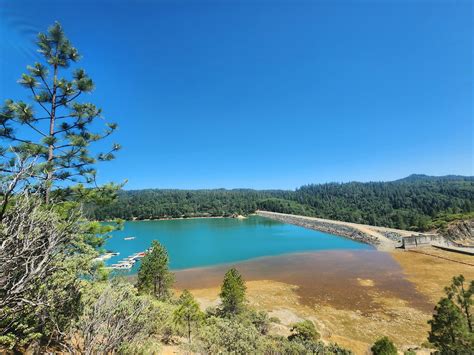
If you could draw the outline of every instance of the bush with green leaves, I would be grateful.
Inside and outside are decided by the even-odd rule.
[[[371,348],[372,353],[375,355],[397,355],[397,350],[395,346],[391,340],[388,337],[384,336],[376,341]]]
[[[81,314],[81,294],[88,284],[102,275],[101,266],[92,261],[98,254],[89,243],[88,235],[103,232],[102,228],[95,228],[82,218],[77,206],[45,205],[41,195],[24,192],[15,197],[0,226],[0,299],[0,342],[17,351],[29,346],[35,341],[40,348],[49,344],[67,347],[65,336],[69,329],[72,321]]]
[[[244,315],[238,318],[244,323],[248,323],[254,326],[261,335],[265,335],[268,334],[272,320],[268,315],[268,313],[264,311],[258,311],[253,309],[249,309],[242,314]]]
[[[107,353],[115,352],[123,348],[137,347],[137,343],[147,339],[156,332],[155,319],[159,317],[159,309],[155,307],[151,299],[145,296],[140,296],[135,288],[130,283],[118,280],[113,281],[95,285],[95,289],[88,293],[84,300],[84,309],[71,333],[76,350],[84,354]]]
[[[200,337],[203,349],[207,353],[226,353],[249,354],[257,353],[261,345],[261,338],[260,334],[255,327],[242,324],[242,323],[234,319],[211,317],[206,320],[205,325],[202,330]]]
[[[309,320],[303,320],[303,321],[296,323],[292,325],[291,330],[292,334],[288,338],[289,340],[294,341],[314,341],[319,339],[320,337],[313,322]]]
[[[261,346],[261,353],[266,355],[295,354],[306,354],[329,355],[351,355],[352,353],[350,350],[343,348],[336,344],[330,344],[326,346],[322,341],[303,341],[299,340],[295,341],[291,341],[282,336],[272,335],[262,337]]]
[[[269,355],[292,354],[304,354],[308,353],[308,351],[303,343],[297,342],[289,341],[286,337],[277,335],[270,335],[262,338],[261,347],[261,353]]]

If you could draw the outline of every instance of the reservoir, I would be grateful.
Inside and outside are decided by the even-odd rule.
[[[205,218],[149,221],[126,221],[123,230],[113,232],[111,237],[106,241],[105,248],[121,254],[107,260],[106,264],[111,265],[133,254],[146,250],[151,244],[152,240],[157,240],[167,248],[169,256],[171,269],[176,270],[200,267],[206,267],[239,262],[264,257],[296,253],[336,250],[373,250],[372,246],[341,237],[271,220],[260,216],[251,216],[245,219],[229,218]],[[139,261],[128,273],[134,274],[138,271]]]

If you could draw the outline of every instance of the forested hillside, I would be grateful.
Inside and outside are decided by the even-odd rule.
[[[258,209],[279,212],[304,215],[406,229],[426,230],[435,227],[442,227],[445,221],[453,220],[453,214],[460,218],[474,212],[474,178],[458,176],[435,177],[420,175],[414,175],[393,182],[343,183],[313,184],[300,187],[294,191],[276,190],[255,190],[247,189],[227,190],[223,189],[209,190],[164,190],[154,189],[127,191],[121,191],[116,202],[106,207],[87,207],[92,217],[101,220],[113,218],[134,219],[149,219],[173,217],[214,216],[229,216],[233,214],[249,214]]]

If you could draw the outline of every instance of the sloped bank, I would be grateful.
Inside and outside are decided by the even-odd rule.
[[[256,211],[257,215],[279,221],[315,230],[348,238],[360,242],[372,245],[376,247],[380,247],[381,243],[380,239],[375,236],[366,233],[351,226],[334,222],[333,223],[316,219],[310,217],[291,215],[265,211]]]

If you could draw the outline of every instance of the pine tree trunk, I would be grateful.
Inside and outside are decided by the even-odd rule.
[[[55,117],[56,103],[57,85],[56,80],[57,82],[57,71],[58,67],[56,63],[54,66],[53,89],[52,96],[51,113],[50,120],[49,133],[50,137],[53,137],[55,132]],[[48,170],[46,180],[45,202],[48,204],[50,200],[50,194],[52,182],[53,174],[53,170]],[[47,162],[50,163],[54,158],[54,148],[53,144],[49,144],[49,149]]]
[[[191,325],[189,317],[188,318],[187,322],[188,324],[188,340],[190,344],[191,342]]]

